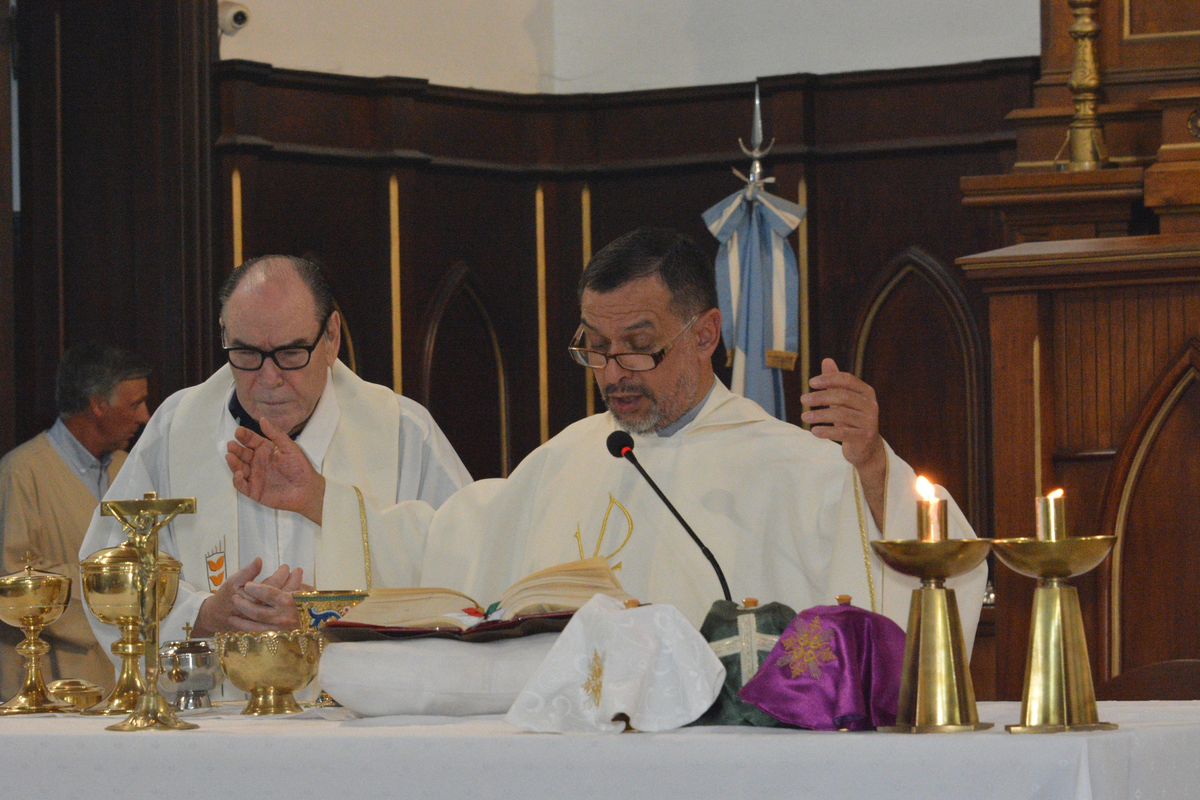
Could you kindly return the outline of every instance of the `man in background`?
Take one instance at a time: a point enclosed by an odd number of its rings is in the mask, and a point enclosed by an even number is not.
[[[73,347],[64,356],[57,371],[55,400],[59,417],[51,428],[9,452],[0,462],[0,536],[5,574],[17,571],[28,563],[36,569],[70,575],[73,584],[70,606],[60,619],[41,633],[50,645],[49,679],[80,678],[107,688],[113,684],[113,667],[93,635],[84,614],[77,555],[93,512],[124,462],[129,442],[149,417],[147,404],[149,365],[140,357],[113,346],[90,342]],[[22,636],[18,630],[5,626],[0,632],[0,689],[5,700],[19,690],[23,675],[23,658],[14,651]]]

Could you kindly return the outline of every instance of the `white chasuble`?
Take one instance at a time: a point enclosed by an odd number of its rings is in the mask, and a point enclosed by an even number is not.
[[[174,394],[156,412],[106,496],[110,499],[138,499],[147,491],[157,491],[160,497],[196,497],[197,514],[179,516],[160,532],[160,548],[183,562],[179,598],[162,625],[161,640],[183,638],[183,625],[194,621],[202,603],[233,573],[256,557],[264,558],[263,578],[282,564],[304,568],[304,582],[321,589],[365,589],[368,548],[374,585],[399,585],[408,576],[409,564],[394,561],[394,548],[365,538],[356,489],[363,494],[363,506],[388,506],[407,499],[420,499],[413,519],[421,520],[471,478],[425,409],[385,387],[365,382],[336,361],[317,406],[297,441],[318,471],[353,495],[354,502],[326,506],[321,527],[295,513],[267,508],[237,493],[224,457],[237,424],[227,408],[234,384],[229,366],[224,366],[202,384]],[[125,539],[116,521],[95,515],[83,543],[81,558]],[[117,631],[92,619],[92,628],[102,643],[114,641]]]
[[[635,455],[721,564],[734,600],[781,601],[797,609],[835,602],[835,594],[851,594],[855,605],[880,611],[905,627],[912,590],[919,582],[885,568],[864,540],[882,538],[855,477],[839,446],[766,414],[756,403],[732,394],[719,381],[695,420],[670,437],[634,435]],[[698,628],[713,601],[722,597],[719,581],[702,553],[632,465],[609,454],[605,439],[615,428],[610,413],[578,421],[529,455],[507,480],[482,480],[458,492],[432,516],[419,583],[462,590],[483,603],[492,602],[514,581],[541,568],[595,554],[606,557],[625,590],[644,602],[674,604]],[[888,448],[889,472],[884,536],[888,538],[916,538],[914,472]],[[987,574],[985,566],[955,581],[967,643],[973,640]],[[954,502],[950,503],[951,537],[964,539],[975,535]],[[420,547],[419,536],[409,534],[412,547]]]

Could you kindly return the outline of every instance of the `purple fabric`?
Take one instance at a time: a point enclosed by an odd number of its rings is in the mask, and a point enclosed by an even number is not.
[[[800,612],[787,627],[757,673],[739,692],[739,697],[785,723],[816,730],[867,730],[895,723],[905,644],[905,632],[889,618],[849,605],[819,606]]]

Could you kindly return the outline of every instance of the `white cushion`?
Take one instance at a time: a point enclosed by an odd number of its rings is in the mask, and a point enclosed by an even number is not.
[[[478,643],[433,638],[409,640],[336,643],[325,646],[319,669],[319,684],[338,702],[363,716],[414,715],[464,716],[505,713],[550,650],[559,634],[536,635]]]

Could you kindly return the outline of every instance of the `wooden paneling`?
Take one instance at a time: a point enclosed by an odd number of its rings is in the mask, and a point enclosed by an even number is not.
[[[1056,396],[1068,398],[1058,407],[1059,448],[1069,451],[1113,450],[1183,340],[1200,332],[1200,285],[1184,284],[1059,292],[1054,295],[1056,340],[1066,345],[1059,349],[1054,376]]]
[[[880,406],[880,429],[886,440],[906,453],[905,458],[915,471],[942,485],[964,504],[978,533],[988,535],[991,525],[987,486],[990,464],[982,427],[986,405],[982,380],[987,362],[981,332],[964,293],[946,267],[918,249],[905,252],[882,272],[877,289],[859,320],[854,338],[853,369],[874,387]],[[920,409],[921,425],[913,426],[913,409]],[[902,372],[894,369],[900,363],[908,364]]]
[[[1101,642],[1104,675],[1115,676],[1128,669],[1163,661],[1200,656],[1200,615],[1190,603],[1179,601],[1193,594],[1200,560],[1193,542],[1200,514],[1191,498],[1200,490],[1200,464],[1195,445],[1200,428],[1200,339],[1191,338],[1175,355],[1153,386],[1117,455],[1105,493],[1102,532],[1118,536],[1103,596]]]
[[[431,304],[422,340],[421,378],[418,399],[437,419],[470,419],[472,436],[450,441],[471,474],[507,476],[512,465],[509,453],[510,429],[509,376],[503,357],[504,349],[488,309],[476,287],[477,280],[465,263],[459,261],[445,276]],[[462,374],[471,375],[471,391],[463,392]]]
[[[219,206],[228,209],[230,171],[237,165],[243,178],[246,256],[301,240],[357,276],[348,292],[374,296],[342,301],[365,322],[353,322],[364,378],[390,384],[391,332],[377,298],[387,297],[385,182],[394,173],[399,187],[404,385],[408,394],[442,390],[421,386],[419,343],[438,287],[457,262],[468,266],[480,302],[494,323],[511,379],[510,451],[514,462],[540,442],[544,402],[550,436],[587,412],[586,383],[562,351],[578,323],[575,289],[584,258],[582,188],[588,187],[592,250],[641,224],[672,227],[691,234],[711,256],[717,248],[699,215],[742,185],[729,168],[747,166],[735,143],[748,132],[753,87],[748,84],[601,95],[524,96],[437,87],[413,80],[353,78],[294,72],[243,62],[224,62],[216,68],[220,100],[217,148],[225,176],[217,188]],[[876,279],[898,255],[915,246],[941,263],[1001,241],[998,215],[961,208],[957,187],[959,175],[1000,170],[1012,162],[1013,137],[1001,130],[1004,115],[1029,99],[1033,73],[1029,59],[975,65],[825,77],[793,76],[763,80],[764,123],[776,143],[769,164],[775,194],[795,199],[802,175],[808,178],[814,294],[812,356],[832,355],[847,369],[855,316],[867,305]],[[899,451],[920,454],[948,476],[959,474],[966,427],[985,425],[986,408],[972,421],[956,420],[947,440],[935,448],[897,419],[887,435]],[[496,428],[483,437],[461,413],[437,415],[455,445],[480,450],[469,459],[498,475]],[[980,319],[984,305],[951,266],[946,279],[957,285],[971,319]],[[789,416],[799,418],[802,376],[785,376]],[[905,373],[886,346],[876,358],[880,376]],[[946,378],[935,365],[922,402],[933,404]],[[984,493],[961,499],[974,519],[987,520]],[[472,371],[437,370],[432,373],[468,386]],[[539,190],[543,209],[540,250],[534,204]],[[541,341],[545,342],[546,397],[541,390]],[[964,385],[960,359],[953,368],[955,385]],[[908,323],[908,333],[921,338],[925,325]],[[544,274],[538,275],[538,252],[544,253]]]
[[[1103,0],[1098,5],[1097,21],[1101,27],[1096,49],[1110,100],[1127,100],[1140,93],[1144,98],[1146,83],[1196,81],[1200,74],[1198,11],[1195,4],[1175,0]],[[1043,0],[1043,63],[1044,75],[1038,92],[1049,98],[1066,98],[1065,83],[1071,67],[1072,43],[1067,30],[1073,19],[1069,4],[1056,0]]]
[[[1130,526],[1124,532],[1130,551],[1120,546],[1109,565],[1073,580],[1079,591],[1094,673],[1100,681],[1112,676],[1117,654],[1125,653],[1137,664],[1198,655],[1194,645],[1200,618],[1178,608],[1179,599],[1197,592],[1192,542],[1198,519],[1189,500],[1200,487],[1200,464],[1195,446],[1200,420],[1200,389],[1194,388],[1195,348],[1181,349],[1200,332],[1200,237],[1172,235],[1025,244],[960,260],[960,266],[989,293],[992,345],[994,505],[997,538],[1032,535],[1034,496],[1061,485],[1065,490],[1071,535],[1096,535],[1118,531],[1121,507]],[[1020,697],[1033,582],[997,566],[997,688],[1001,699]],[[1040,345],[1041,437],[1036,436],[1033,340]],[[1113,615],[1132,608],[1131,619],[1114,628]],[[1044,479],[1039,487],[1034,479],[1039,451]],[[1117,640],[1128,631],[1134,640],[1127,648]]]
[[[79,2],[49,0],[17,6],[17,73],[20,96],[22,225],[19,262],[14,274],[15,322],[24,343],[15,353],[15,392],[16,439],[22,440],[54,421],[53,374],[63,348],[86,338],[102,338],[143,354],[154,367],[151,385],[159,396],[201,379],[211,371],[214,339],[211,274],[210,62],[215,49],[215,1],[179,0]]]
[[[14,271],[14,216],[6,213],[0,216],[0,452],[5,452],[17,443],[15,417],[16,398],[11,388],[14,384],[14,360],[15,340],[13,283]],[[0,127],[0,164],[0,208],[12,209],[12,178],[13,156],[11,127]],[[11,81],[0,87],[0,120],[12,118]],[[0,12],[0,42],[12,42],[12,6]],[[12,49],[0,46],[0,74],[12,74]]]

